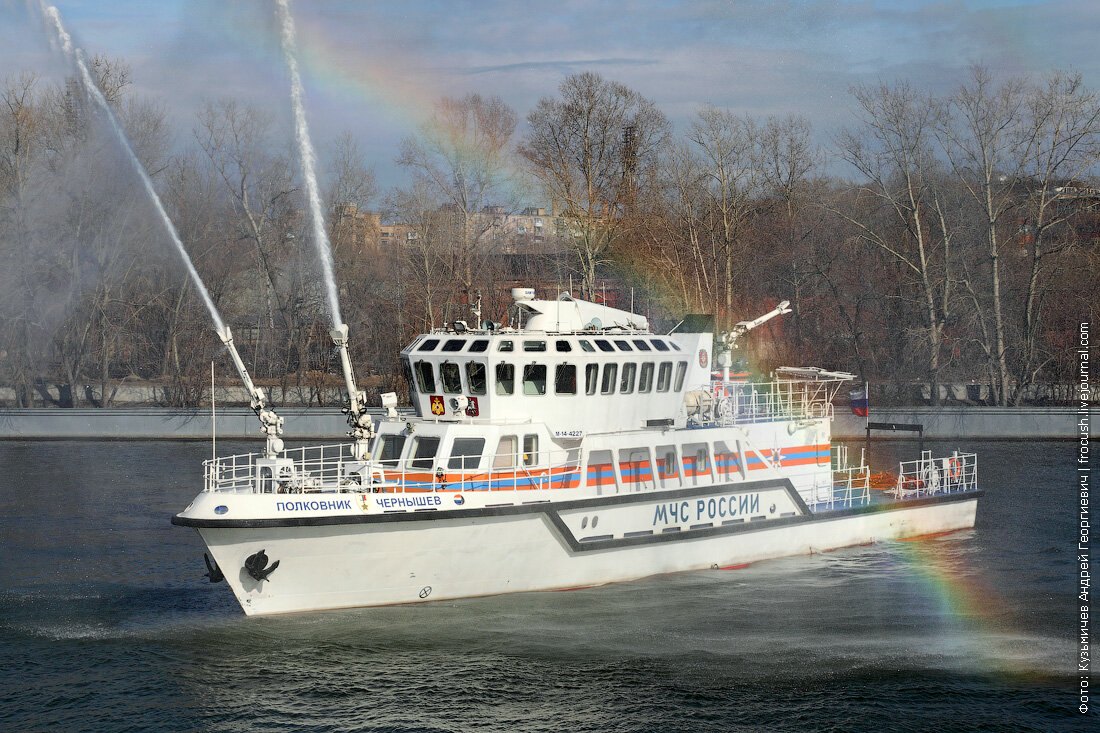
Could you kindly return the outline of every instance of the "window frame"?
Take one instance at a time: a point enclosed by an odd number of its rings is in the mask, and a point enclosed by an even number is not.
[[[617,386],[618,364],[614,362],[605,362],[601,373],[600,392],[601,395],[610,395],[615,394],[615,387]]]
[[[515,364],[508,362],[499,362],[495,365],[494,374],[494,391],[497,396],[511,396],[515,394]],[[506,380],[502,378],[502,370],[507,370],[511,376]],[[507,391],[500,389],[504,385],[510,385]]]
[[[619,394],[633,394],[638,370],[636,362],[624,362],[620,371],[619,388]]]
[[[643,362],[640,370],[639,377],[638,392],[641,394],[650,394],[653,390],[655,367],[654,362]]]
[[[462,394],[463,390],[462,379],[462,369],[458,362],[446,361],[439,365],[440,383],[442,393],[450,395]],[[453,375],[457,380],[457,389],[448,389],[454,385],[448,385],[448,378],[445,374],[445,370],[449,372],[453,370]]]
[[[487,395],[487,385],[488,372],[485,362],[473,361],[466,362],[466,378],[469,391],[471,395],[482,396]],[[476,383],[474,371],[480,367],[480,391],[475,387]]]
[[[524,365],[522,377],[523,394],[526,396],[541,396],[546,394],[547,386],[547,365],[539,363],[531,363]],[[528,383],[530,382],[535,390],[538,390],[538,378],[533,375],[539,370],[541,370],[541,391],[528,391]],[[533,378],[528,378],[530,374]]]
[[[422,394],[431,394],[436,392],[436,386],[435,371],[433,363],[427,360],[418,360],[414,365],[414,372],[416,379],[418,390]],[[428,378],[430,382],[424,382],[425,369]]]

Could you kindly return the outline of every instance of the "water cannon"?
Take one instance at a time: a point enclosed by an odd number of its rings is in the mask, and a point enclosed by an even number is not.
[[[789,300],[784,300],[773,310],[757,318],[750,321],[742,321],[737,323],[731,331],[722,334],[721,341],[727,350],[736,347],[738,340],[747,332],[769,321],[775,317],[792,312]]]
[[[284,445],[281,437],[283,430],[284,418],[277,415],[273,409],[268,406],[264,392],[254,384],[235,346],[230,328],[224,325],[223,330],[218,330],[218,336],[225,346],[249,394],[251,408],[256,414],[261,424],[261,430],[266,437],[266,456],[273,459],[283,449]]]
[[[737,347],[739,339],[746,333],[778,316],[792,312],[789,300],[784,300],[773,310],[753,320],[738,322],[730,331],[722,333],[720,339],[720,346],[716,354],[716,365],[722,368],[723,381],[729,381],[729,368],[732,363],[732,350]]]
[[[341,323],[329,332],[339,353],[347,390],[348,402],[344,410],[350,430],[347,435],[354,440],[353,453],[356,459],[362,459],[367,455],[369,448],[369,441],[374,435],[373,422],[365,407],[365,393],[357,390],[348,348],[349,332],[346,324]]]

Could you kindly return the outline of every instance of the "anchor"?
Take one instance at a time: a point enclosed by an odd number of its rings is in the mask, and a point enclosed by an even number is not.
[[[275,561],[268,567],[268,558],[264,550],[264,548],[259,551],[249,556],[244,563],[244,568],[249,575],[257,581],[261,582],[267,579],[270,575],[280,564],[279,560]]]
[[[208,555],[204,551],[204,561],[208,570],[208,572],[204,574],[204,577],[208,578],[210,583],[217,583],[224,580],[224,575],[215,561],[212,561]]]

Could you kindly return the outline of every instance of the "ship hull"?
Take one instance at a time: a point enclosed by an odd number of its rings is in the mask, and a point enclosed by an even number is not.
[[[881,541],[929,535],[974,527],[979,491],[851,507],[807,508],[789,481],[766,481],[753,484],[560,501],[399,513],[351,513],[269,519],[201,519],[178,515],[173,522],[198,528],[246,614],[257,615],[435,601],[507,593],[595,586],[667,573],[724,567]],[[261,550],[280,566],[265,580],[257,581],[244,566],[247,558]]]

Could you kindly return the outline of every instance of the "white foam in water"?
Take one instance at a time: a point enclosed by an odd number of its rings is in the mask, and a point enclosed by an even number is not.
[[[66,58],[75,68],[90,98],[94,100],[110,124],[119,146],[126,154],[134,170],[139,177],[148,196],[184,262],[195,286],[214,321],[219,334],[225,333],[225,325],[219,313],[193,264],[159,198],[147,173],[134,152],[119,121],[90,75],[81,50],[73,45],[71,37],[65,30],[58,9],[40,1],[43,19],[56,30],[57,41]]]
[[[311,142],[304,110],[303,89],[298,66],[294,22],[290,13],[288,0],[277,0],[277,10],[281,25],[281,45],[285,63],[290,77],[296,139],[303,169],[308,200],[312,216],[313,239],[322,266],[330,312],[334,328],[343,325],[340,310],[334,272],[334,264],[329,241],[325,229],[322,207],[315,170],[316,156]]]

